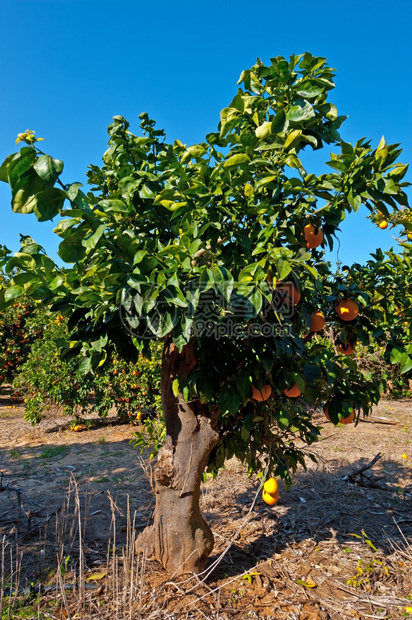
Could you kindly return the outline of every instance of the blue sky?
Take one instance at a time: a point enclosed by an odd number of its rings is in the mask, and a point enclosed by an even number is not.
[[[353,142],[366,136],[376,148],[382,134],[389,143],[401,142],[404,149],[401,159],[404,163],[412,162],[412,85],[410,63],[412,48],[410,29],[412,10],[408,0],[362,0],[333,3],[328,1],[254,2],[225,0],[196,3],[185,1],[146,3],[133,0],[3,0],[0,30],[0,160],[14,151],[17,133],[29,128],[48,140],[42,146],[50,154],[65,161],[64,182],[84,181],[88,163],[99,164],[107,142],[106,128],[115,114],[122,114],[130,121],[132,130],[138,131],[139,113],[146,110],[166,132],[168,142],[177,138],[189,145],[200,141],[218,125],[220,109],[228,105],[236,92],[238,75],[260,58],[267,63],[272,56],[308,52],[328,58],[328,64],[337,69],[336,86],[329,99],[337,105],[339,113],[349,116],[341,131],[343,139]],[[0,183],[0,242],[16,252],[19,247],[19,233],[30,234],[55,258],[59,239],[52,233],[53,223],[38,224],[34,216],[12,214],[8,186]],[[362,211],[342,224],[340,258],[345,263],[366,261],[370,252],[379,247],[385,250],[396,244],[393,230],[381,231],[365,218]],[[314,172],[319,171],[319,157],[315,157]],[[322,159],[330,159],[328,146]]]

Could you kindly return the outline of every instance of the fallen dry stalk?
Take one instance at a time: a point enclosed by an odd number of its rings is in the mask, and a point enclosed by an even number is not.
[[[359,475],[360,475],[362,479],[362,474],[369,469],[373,467],[376,463],[376,462],[382,458],[383,454],[379,453],[369,462],[369,463],[356,470],[356,471],[350,474],[348,474],[342,477],[341,480],[346,481],[353,483],[355,482],[354,478]]]

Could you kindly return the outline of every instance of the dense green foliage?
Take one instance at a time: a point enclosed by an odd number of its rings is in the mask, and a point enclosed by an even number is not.
[[[52,315],[48,312],[37,310],[28,321],[29,325],[39,333],[41,329],[42,337],[33,342],[25,363],[23,363],[14,379],[13,386],[17,394],[24,396],[25,404],[25,418],[36,424],[51,406],[61,406],[66,414],[78,418],[96,413],[100,416],[106,416],[113,407],[120,417],[136,423],[147,417],[147,411],[151,406],[154,417],[161,413],[160,392],[160,362],[158,348],[153,345],[150,359],[141,356],[136,364],[129,363],[116,359],[111,360],[105,371],[96,376],[82,373],[80,369],[81,360],[79,356],[66,360],[62,356],[59,342],[68,337],[67,323],[62,315]]]
[[[30,353],[31,347],[33,343],[41,335],[41,331],[31,324],[28,319],[34,304],[28,300],[24,300],[15,303],[3,311],[0,315],[0,386],[3,384],[11,383]]]
[[[166,356],[173,342],[180,352],[190,343],[196,351],[196,367],[175,379],[174,393],[207,404],[211,413],[218,409],[220,442],[211,457],[209,468],[215,470],[234,454],[247,462],[251,471],[268,463],[272,472],[286,478],[305,457],[295,438],[310,444],[319,436],[305,405],[327,400],[333,423],[349,415],[353,408],[367,415],[383,390],[378,376],[365,376],[349,356],[341,355],[317,336],[308,336],[311,313],[321,309],[338,341],[383,345],[391,358],[407,367],[410,353],[406,335],[397,334],[393,310],[395,297],[378,293],[390,283],[388,270],[408,272],[412,245],[404,242],[402,255],[390,254],[386,263],[379,254],[362,271],[357,267],[338,274],[323,258],[322,247],[332,247],[344,215],[365,205],[373,218],[381,211],[390,219],[409,209],[404,178],[408,167],[396,162],[401,149],[382,140],[375,150],[364,138],[351,145],[338,134],[344,118],[328,100],[334,74],[323,59],[306,54],[285,59],[277,56],[267,67],[260,61],[240,76],[238,93],[221,114],[218,130],[207,135],[203,143],[187,147],[177,140],[171,145],[145,112],[141,117],[142,136],[133,134],[123,116],[116,116],[108,129],[110,143],[101,167],[91,166],[87,176],[92,189],[85,195],[77,182],[67,186],[60,180],[64,163],[41,152],[31,132],[20,138],[28,145],[8,157],[0,169],[0,178],[11,186],[13,211],[34,214],[41,221],[63,216],[54,231],[62,238],[58,254],[70,267],[59,269],[36,243],[28,243],[8,262],[7,271],[21,270],[3,295],[5,305],[26,292],[68,318],[69,337],[65,346],[69,358],[81,355],[80,372],[99,374],[112,358],[135,362],[148,349],[151,337],[164,342]],[[332,148],[327,172],[318,176],[306,170],[300,158],[301,150],[319,150],[326,144]],[[348,297],[356,301],[360,315],[351,322],[342,322],[336,312],[336,303]],[[323,246],[307,247],[305,225],[323,231]],[[259,389],[270,383],[272,399],[259,405],[252,397],[252,384]],[[301,294],[300,303],[291,304],[281,287],[288,278]],[[303,399],[288,398],[283,391],[296,383]],[[405,283],[404,298],[410,295],[410,282]],[[406,230],[411,230],[408,218],[402,218]]]

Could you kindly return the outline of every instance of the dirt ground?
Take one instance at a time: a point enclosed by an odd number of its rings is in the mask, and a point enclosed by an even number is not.
[[[2,592],[19,577],[20,583],[69,584],[76,580],[79,588],[74,592],[51,587],[52,593],[34,597],[3,599],[1,618],[201,618],[220,619],[261,618],[309,620],[335,618],[412,618],[412,401],[382,400],[370,420],[343,427],[334,427],[319,414],[319,423],[325,423],[321,441],[307,449],[317,456],[317,465],[308,460],[308,471],[299,470],[289,493],[281,490],[279,503],[272,509],[261,501],[258,479],[247,477],[244,466],[233,458],[215,480],[210,479],[202,486],[202,510],[215,535],[215,548],[208,565],[215,570],[200,577],[168,577],[155,562],[133,555],[133,539],[151,520],[154,501],[149,482],[147,463],[132,446],[134,427],[119,423],[115,417],[94,421],[91,430],[71,432],[68,418],[54,410],[35,428],[23,420],[23,407],[3,398],[0,410],[0,531],[2,562]],[[346,478],[380,453],[381,457],[373,467],[351,481]]]

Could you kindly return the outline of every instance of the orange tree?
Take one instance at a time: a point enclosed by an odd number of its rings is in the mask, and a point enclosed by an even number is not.
[[[29,355],[32,344],[42,333],[41,327],[31,325],[29,320],[34,307],[33,301],[29,298],[18,298],[0,313],[0,387],[4,384],[11,384],[14,378]],[[3,272],[3,268],[10,258],[10,251],[4,246],[0,246],[0,294],[4,294],[10,283],[10,277]]]
[[[66,184],[60,179],[64,164],[39,150],[33,131],[18,135],[27,145],[7,158],[0,169],[0,178],[11,186],[13,211],[34,214],[41,221],[63,216],[54,231],[62,238],[58,251],[67,268],[55,266],[36,243],[24,247],[7,265],[22,270],[2,295],[5,305],[25,292],[67,316],[71,334],[66,346],[67,355],[81,354],[81,372],[98,374],[113,353],[120,359],[136,359],[154,337],[163,343],[161,389],[167,440],[159,452],[154,472],[156,500],[153,525],[141,535],[136,546],[157,558],[169,571],[200,571],[213,547],[213,537],[199,510],[200,484],[205,467],[214,472],[233,454],[247,463],[250,471],[263,471],[284,478],[290,485],[290,475],[305,458],[295,439],[310,445],[319,435],[306,405],[326,401],[331,422],[368,414],[381,393],[377,378],[365,378],[349,355],[342,355],[309,329],[312,314],[321,311],[341,342],[383,337],[381,305],[375,307],[373,282],[337,276],[323,257],[322,247],[331,247],[345,213],[358,210],[363,202],[373,214],[409,208],[403,179],[407,168],[396,162],[400,149],[382,140],[375,150],[364,138],[353,145],[340,139],[339,129],[345,118],[328,99],[335,75],[324,59],[305,54],[287,59],[276,57],[266,66],[260,61],[240,75],[238,94],[221,113],[218,130],[207,135],[203,143],[187,147],[177,140],[170,145],[146,113],[140,115],[142,135],[133,134],[123,116],[116,116],[108,129],[110,143],[101,167],[91,165],[87,176],[92,189],[84,194],[79,183]],[[332,144],[329,171],[319,175],[306,171],[299,154]]]
[[[81,354],[67,360],[61,358],[59,343],[66,340],[68,336],[67,323],[62,315],[37,308],[25,322],[25,334],[41,334],[41,338],[30,339],[25,355],[12,374],[13,386],[16,395],[24,396],[25,404],[25,419],[35,424],[44,416],[51,406],[61,406],[65,414],[76,417],[77,424],[81,423],[80,416],[96,413],[100,416],[106,416],[111,408],[116,408],[118,416],[134,423],[157,416],[160,410],[159,395],[160,371],[158,366],[159,348],[153,342],[151,360],[141,356],[136,364],[114,358],[109,361],[98,376],[82,373],[79,367],[82,360]],[[11,338],[13,334],[10,324],[4,331]],[[5,315],[15,310],[14,305],[5,311]],[[0,324],[0,338],[3,329]]]

